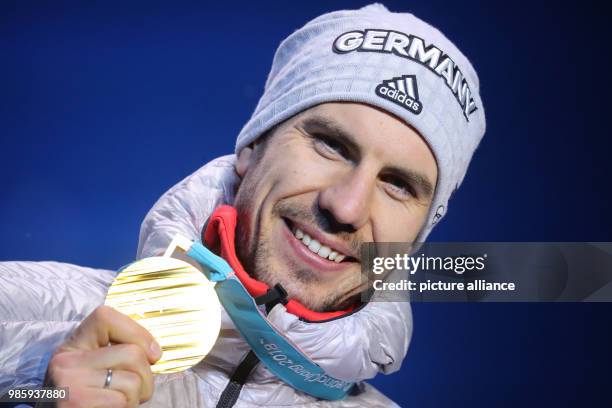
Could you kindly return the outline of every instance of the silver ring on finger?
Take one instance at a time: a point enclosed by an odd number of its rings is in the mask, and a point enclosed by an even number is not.
[[[103,388],[109,388],[110,384],[111,384],[113,372],[112,369],[108,368]]]

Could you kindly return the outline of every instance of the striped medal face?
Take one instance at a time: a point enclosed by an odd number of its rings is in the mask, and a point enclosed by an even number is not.
[[[106,297],[105,304],[130,317],[147,329],[161,345],[163,353],[159,361],[151,367],[153,373],[168,373],[182,371],[195,365],[205,357],[213,346],[219,334],[221,319],[221,307],[213,285],[200,270],[185,261],[168,257],[153,257],[143,259],[133,263],[118,274]]]

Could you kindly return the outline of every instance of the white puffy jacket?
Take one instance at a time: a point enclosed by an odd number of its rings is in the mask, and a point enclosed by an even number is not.
[[[234,407],[283,406],[308,407],[392,407],[397,405],[362,380],[373,378],[378,372],[389,373],[398,370],[406,353],[412,331],[412,318],[409,303],[371,302],[356,312],[331,321],[316,323],[306,322],[289,313],[279,304],[269,314],[269,319],[297,344],[329,374],[337,378],[358,382],[355,392],[344,400],[334,402],[318,400],[287,385],[272,374],[260,363],[251,373],[241,391]],[[107,289],[117,272],[53,262],[0,262],[0,396],[14,386],[41,386],[51,353],[95,307],[103,304]],[[219,204],[232,204],[238,180],[234,167],[235,156],[231,155],[213,160],[179,183],[163,195],[148,213],[141,227],[137,258],[161,255],[177,231],[194,240],[199,239],[210,214]],[[178,373],[155,376],[155,395],[142,407],[215,407],[233,372],[250,349],[224,312],[220,338],[206,359],[191,369]]]

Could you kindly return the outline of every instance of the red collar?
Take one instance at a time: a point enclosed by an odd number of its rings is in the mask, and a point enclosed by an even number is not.
[[[208,225],[203,235],[203,240],[208,248],[216,252],[227,261],[234,271],[239,280],[253,297],[257,297],[266,293],[270,289],[268,285],[251,277],[244,269],[241,264],[236,255],[235,246],[235,232],[237,221],[237,212],[234,207],[227,205],[223,205],[216,208],[211,217]],[[297,316],[305,319],[309,321],[321,321],[339,317],[352,311],[354,307],[345,310],[332,312],[316,312],[309,309],[298,301],[294,299],[290,299],[286,305],[287,311]]]

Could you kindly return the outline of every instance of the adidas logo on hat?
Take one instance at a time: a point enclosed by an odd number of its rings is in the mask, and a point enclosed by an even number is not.
[[[403,75],[403,76],[385,80],[376,87],[375,91],[377,95],[395,103],[418,115],[422,110],[422,105],[419,99],[416,79],[416,75]]]

